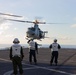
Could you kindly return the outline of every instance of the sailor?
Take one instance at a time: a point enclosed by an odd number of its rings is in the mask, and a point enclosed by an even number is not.
[[[38,46],[42,46],[42,45],[37,43],[36,41],[35,44],[35,48],[37,55],[38,53]]]
[[[51,50],[51,58],[50,65],[52,65],[54,59],[56,60],[54,61],[56,66],[57,66],[58,60],[58,49],[62,48],[61,47],[57,42],[57,39],[54,39],[54,41],[49,47]]]
[[[36,57],[36,52],[35,43],[33,39],[32,39],[27,42],[29,45],[29,61],[31,65],[32,63],[32,55],[34,58],[34,62],[36,66],[37,62]]]
[[[13,66],[13,74],[16,75],[17,75],[17,67],[18,65],[20,75],[23,75],[22,62],[24,55],[23,54],[23,50],[21,45],[19,43],[21,42],[17,39],[19,38],[15,38],[13,42],[14,44],[11,46],[10,51],[10,59],[12,60]]]

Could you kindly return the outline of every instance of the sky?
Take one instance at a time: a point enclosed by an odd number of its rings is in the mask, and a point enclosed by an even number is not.
[[[8,21],[1,19],[4,18],[8,18],[19,19],[27,21],[33,21],[36,17],[40,17],[41,19],[42,20],[43,20],[48,23],[64,23],[62,24],[51,24],[39,25],[40,29],[44,31],[48,31],[48,34],[46,34],[46,37],[50,37],[48,38],[42,39],[42,41],[36,40],[38,43],[43,44],[51,44],[55,38],[57,39],[59,44],[66,45],[76,45],[76,0],[0,0],[0,13],[7,13],[15,15],[23,16],[22,18],[16,17],[6,16],[0,15],[0,44],[12,44],[12,40],[13,42],[14,38],[18,38],[19,39],[21,44],[26,44],[27,42],[26,38],[25,40],[26,34],[26,32],[29,26],[30,27],[34,25],[32,24],[23,23]]]

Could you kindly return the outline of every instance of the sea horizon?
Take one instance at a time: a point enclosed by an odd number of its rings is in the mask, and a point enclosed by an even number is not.
[[[4,49],[9,48],[13,45],[11,44],[0,44],[0,48],[1,50]],[[76,49],[76,45],[61,45],[61,48],[71,48]],[[49,48],[49,44],[42,44],[42,46],[37,46],[40,48]],[[23,48],[28,48],[28,44],[21,44]]]

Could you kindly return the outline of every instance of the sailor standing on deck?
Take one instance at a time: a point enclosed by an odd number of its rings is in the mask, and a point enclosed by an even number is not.
[[[23,50],[21,45],[19,43],[21,42],[17,39],[19,38],[15,38],[13,42],[14,44],[11,46],[10,51],[10,59],[12,60],[13,66],[13,71],[14,69],[13,74],[16,75],[17,75],[17,67],[18,65],[20,75],[23,75],[22,62],[21,62],[24,56],[23,54]]]
[[[35,43],[33,39],[32,39],[27,42],[29,45],[29,61],[31,65],[32,63],[32,55],[34,58],[34,63],[37,64],[36,55],[36,50]]]
[[[54,43],[52,43],[49,47],[51,50],[51,58],[50,65],[52,65],[54,59],[56,60],[54,61],[56,66],[57,66],[58,60],[58,49],[62,48],[61,47],[57,42],[57,39],[54,39]]]

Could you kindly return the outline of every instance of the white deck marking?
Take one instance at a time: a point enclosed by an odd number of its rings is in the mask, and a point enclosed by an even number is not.
[[[47,70],[56,72],[69,75],[76,75],[76,74],[74,74],[62,71],[53,69],[50,69],[45,67],[41,67],[34,65],[27,64],[23,63],[23,65],[26,65],[34,67],[32,68],[22,68],[25,70],[30,69],[34,69],[39,68]],[[12,74],[12,70],[10,71],[9,71],[3,74],[6,75],[11,75]],[[0,60],[11,62],[10,60],[0,58]]]
[[[14,72],[13,71],[14,70],[9,71],[3,74],[6,75],[10,75]],[[23,68],[23,70],[35,69],[36,69],[36,67],[33,67],[29,68]]]
[[[0,60],[10,62],[12,61],[6,59],[0,58]]]

